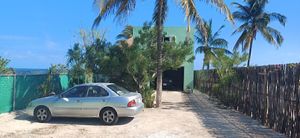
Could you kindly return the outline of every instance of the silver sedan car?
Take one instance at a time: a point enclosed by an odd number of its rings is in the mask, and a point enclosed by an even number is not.
[[[141,94],[134,92],[130,92],[124,88],[112,83],[94,83],[90,84],[84,84],[75,86],[64,92],[60,94],[42,98],[34,100],[30,102],[26,109],[26,113],[30,115],[35,117],[39,122],[45,122],[49,121],[53,117],[99,117],[104,123],[108,125],[112,125],[117,123],[119,117],[131,117],[135,115],[141,111],[144,107],[142,100]]]

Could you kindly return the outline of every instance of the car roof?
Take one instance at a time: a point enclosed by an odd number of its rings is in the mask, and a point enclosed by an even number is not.
[[[80,84],[75,86],[96,86],[94,85],[99,86],[105,86],[110,85],[115,83],[86,83],[84,84]]]

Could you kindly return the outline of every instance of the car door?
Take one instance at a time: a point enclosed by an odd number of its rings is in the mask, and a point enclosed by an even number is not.
[[[53,105],[54,110],[53,111],[56,116],[63,116],[74,117],[78,117],[82,116],[82,102],[81,100],[86,96],[87,90],[87,86],[77,86],[62,94],[61,95],[58,99]]]
[[[105,89],[100,86],[89,86],[87,91],[87,95],[82,101],[82,108],[84,116],[91,117],[95,117],[99,115],[99,110],[105,106],[106,106],[107,102],[109,98],[109,94]]]

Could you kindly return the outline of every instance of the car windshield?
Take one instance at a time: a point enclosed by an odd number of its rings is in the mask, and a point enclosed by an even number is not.
[[[111,84],[106,86],[108,87],[113,91],[119,95],[123,95],[131,92],[128,91],[128,90],[122,87],[115,84]]]

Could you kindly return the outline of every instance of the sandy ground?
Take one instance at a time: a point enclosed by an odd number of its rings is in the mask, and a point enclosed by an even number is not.
[[[165,92],[163,95],[164,106],[159,109],[145,109],[144,111],[133,118],[126,118],[120,119],[118,125],[114,126],[105,126],[97,119],[59,118],[55,118],[49,123],[36,123],[33,118],[20,113],[12,113],[0,116],[0,137],[71,137],[151,137],[155,138],[164,137],[197,137],[201,136],[206,137],[212,137],[200,123],[197,120],[196,114],[186,107],[179,107],[178,104],[184,105],[185,100],[183,94],[178,92]]]
[[[144,111],[133,118],[121,118],[116,126],[106,126],[101,123],[99,119],[83,118],[55,118],[48,123],[36,123],[33,118],[20,112],[16,112],[0,115],[0,137],[25,137],[23,138],[32,137],[106,137],[139,137],[160,138],[167,137],[171,138],[184,137],[201,137],[205,138],[214,137],[284,137],[280,134],[276,133],[269,129],[264,128],[254,121],[236,112],[219,109],[209,102],[205,95],[198,94],[191,94],[189,95],[178,92],[163,92],[163,106],[158,109],[145,109]],[[242,116],[246,122],[241,121],[238,122],[234,119],[241,119]]]

